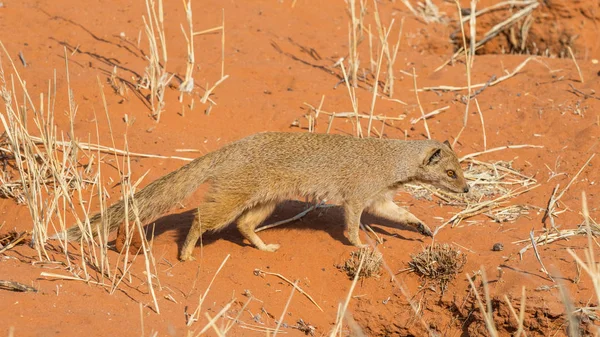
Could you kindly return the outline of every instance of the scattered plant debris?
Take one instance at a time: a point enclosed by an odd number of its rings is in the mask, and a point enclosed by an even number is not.
[[[8,231],[10,232],[4,234],[0,234],[0,253],[4,252],[10,249],[19,244],[23,244],[24,243],[24,239],[27,233],[27,231],[22,231],[24,232],[19,233],[13,230],[14,231]]]
[[[18,292],[38,292],[38,290],[32,287],[23,284],[18,282],[10,281],[0,280],[0,289],[1,289]]]
[[[466,255],[450,245],[444,244],[435,244],[425,248],[423,252],[415,255],[411,255],[411,261],[409,261],[409,266],[413,271],[419,275],[438,282],[443,293],[446,289],[448,285],[461,271],[467,260]]]
[[[299,320],[298,318],[297,324],[293,326],[290,327],[296,329],[297,329],[301,331],[306,335],[314,336],[315,334],[316,327],[304,321],[300,318]]]
[[[369,247],[367,247],[351,252],[350,257],[343,265],[337,267],[345,272],[350,278],[354,278],[357,272],[360,262],[364,258],[363,268],[360,271],[359,278],[379,277],[381,267],[383,260],[381,252],[376,251]]]

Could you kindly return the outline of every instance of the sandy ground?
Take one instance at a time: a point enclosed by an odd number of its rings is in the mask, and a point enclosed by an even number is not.
[[[185,24],[185,10],[180,2],[164,3],[168,58],[167,71],[176,75],[165,94],[166,104],[159,123],[152,118],[146,100],[130,85],[120,94],[113,91],[107,81],[114,70],[121,81],[135,84],[146,68],[147,41],[143,33],[144,2],[114,3],[91,1],[6,1],[0,7],[0,38],[36,103],[57,74],[56,126],[65,133],[69,128],[65,52],[68,57],[71,87],[78,107],[74,130],[80,141],[95,139],[98,125],[100,145],[112,145],[98,82],[103,85],[116,148],[124,148],[125,136],[132,152],[193,157],[201,154],[176,152],[176,149],[196,149],[203,154],[255,132],[268,131],[307,132],[307,103],[317,107],[324,95],[323,111],[352,112],[351,102],[335,62],[348,54],[348,19],[345,2],[289,1],[206,1],[192,3],[194,28],[199,31],[220,25],[224,9],[225,23],[224,73],[230,76],[216,88],[210,98],[216,103],[206,114],[207,105],[199,102],[206,89],[221,78],[221,34],[215,33],[196,36],[195,92],[179,104],[177,88],[185,72],[186,46],[179,24]],[[508,202],[529,206],[528,212],[514,221],[498,223],[481,214],[453,228],[446,226],[436,237],[436,242],[452,244],[467,255],[467,265],[444,294],[415,274],[404,271],[411,257],[432,241],[405,226],[362,217],[386,241],[379,247],[395,280],[385,270],[380,277],[358,282],[348,311],[366,336],[448,336],[487,335],[483,318],[465,275],[486,269],[496,322],[500,335],[514,334],[518,327],[503,297],[507,295],[518,308],[522,287],[526,287],[525,327],[529,336],[566,335],[565,311],[556,282],[566,286],[575,307],[597,307],[599,303],[589,276],[579,271],[567,248],[582,256],[588,242],[582,235],[539,247],[539,254],[557,282],[549,279],[531,250],[519,257],[521,245],[512,242],[528,238],[532,229],[538,236],[544,227],[541,220],[555,185],[563,189],[600,146],[600,94],[600,47],[597,42],[599,6],[592,1],[548,1],[532,21],[532,32],[562,32],[574,41],[572,46],[584,80],[583,84],[571,58],[541,57],[528,63],[517,75],[476,94],[485,123],[487,148],[522,144],[539,145],[543,148],[507,149],[477,157],[486,161],[507,160],[524,175],[534,177],[541,186]],[[316,328],[315,336],[328,335],[336,321],[339,303],[345,300],[352,282],[336,265],[342,264],[354,249],[346,239],[341,209],[329,208],[311,212],[301,220],[260,233],[264,241],[282,244],[276,254],[258,251],[245,242],[234,227],[205,236],[194,252],[196,262],[178,262],[177,254],[193,218],[192,211],[202,200],[202,189],[177,208],[155,221],[153,247],[160,285],[156,287],[160,315],[149,294],[141,256],[134,263],[131,275],[111,294],[108,287],[39,276],[43,271],[69,275],[60,264],[39,264],[36,251],[23,244],[0,255],[0,280],[15,281],[38,288],[38,293],[22,293],[0,290],[0,335],[29,336],[183,335],[200,332],[208,321],[204,313],[214,316],[235,298],[225,316],[235,317],[250,297],[254,296],[230,331],[229,336],[262,336],[266,333],[243,327],[275,328],[292,290],[291,285],[270,274],[255,275],[256,269],[282,275],[299,284],[320,305],[322,312],[303,295],[295,293],[283,317],[285,335],[298,336],[305,334],[292,328],[300,319]],[[404,19],[401,41],[395,66],[394,100],[377,100],[375,114],[403,118],[386,124],[383,135],[388,138],[425,139],[424,123],[410,123],[421,114],[414,94],[412,72],[414,67],[419,87],[467,85],[464,61],[456,62],[436,71],[453,54],[452,36],[457,36],[456,9],[451,2],[434,1],[446,18],[444,22],[427,23],[399,2],[378,2],[383,24],[395,22],[390,35],[391,44],[398,40],[400,21]],[[599,219],[599,158],[592,159],[562,197],[556,222],[560,229],[576,228],[581,222],[582,191],[586,193],[592,219]],[[422,91],[419,95],[425,113],[446,106],[450,107],[427,121],[432,138],[453,141],[463,126],[465,92]],[[528,55],[493,54],[489,50],[476,55],[471,73],[473,85],[504,76],[527,59]],[[418,200],[401,191],[396,200],[434,228],[461,209],[440,204],[440,200]],[[31,230],[31,218],[26,206],[9,199],[0,199],[0,232]],[[454,147],[459,156],[484,150],[482,127],[476,108],[471,104],[467,126]],[[141,186],[183,165],[181,160],[132,158],[131,169],[135,180],[147,172]],[[118,172],[110,155],[102,166],[105,185],[113,201],[119,199]],[[286,219],[306,209],[304,203],[292,201],[281,205],[267,222]],[[186,327],[186,314],[194,311],[221,263],[228,257],[202,303],[200,320]],[[364,83],[356,91],[360,112],[369,114],[372,93]],[[352,121],[336,117],[330,132],[352,134]],[[583,315],[582,329],[591,333],[598,331],[589,315]],[[365,40],[360,49],[361,68],[369,65],[368,47]],[[48,247],[51,260],[64,261],[64,256],[55,244]],[[540,38],[556,48],[551,56],[561,55],[561,39]],[[5,53],[1,57],[8,82],[13,71]],[[494,24],[486,21],[502,15],[495,12],[478,27],[482,34]],[[315,132],[326,132],[328,119],[319,117]],[[367,18],[374,32],[373,4],[368,4]],[[495,242],[505,245],[502,252],[491,251]],[[225,327],[232,319],[221,318],[216,325]],[[479,5],[482,9],[498,1],[482,1]],[[73,252],[72,260],[79,263],[82,255]],[[345,322],[343,336],[352,333]],[[115,261],[119,252],[109,251]]]

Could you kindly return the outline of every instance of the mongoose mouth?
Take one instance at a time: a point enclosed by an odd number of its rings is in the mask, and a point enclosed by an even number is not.
[[[445,189],[451,192],[456,193],[467,193],[470,191],[470,187],[467,185],[463,186],[465,187],[445,187]]]

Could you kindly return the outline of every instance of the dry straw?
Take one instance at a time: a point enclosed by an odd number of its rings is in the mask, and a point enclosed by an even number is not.
[[[360,272],[359,277],[360,278],[379,277],[383,260],[382,253],[370,247],[364,247],[350,253],[350,258],[346,260],[343,266],[337,267],[346,272],[349,277],[354,278],[356,274]],[[363,261],[364,266],[359,271],[360,262]]]
[[[147,17],[141,16],[144,22],[145,32],[148,42],[149,54],[146,58],[149,63],[145,70],[144,75],[139,84],[139,88],[144,88],[150,90],[150,103],[153,115],[158,123],[160,121],[160,117],[165,105],[164,96],[166,88],[174,75],[170,74],[166,71],[167,59],[167,53],[166,40],[164,26],[164,16],[162,0],[158,0],[158,4],[153,0],[146,0]]]
[[[421,276],[434,281],[439,285],[443,294],[450,282],[454,280],[461,271],[467,260],[466,255],[462,253],[458,250],[451,246],[446,244],[434,244],[426,247],[422,252],[411,256],[411,261],[408,262],[410,268],[416,273]]]
[[[98,231],[97,227],[93,228],[89,221],[89,212],[95,203],[93,191],[97,189],[98,201],[102,213],[106,192],[102,184],[100,147],[86,146],[80,143],[75,132],[75,118],[78,108],[70,83],[68,55],[65,50],[65,63],[68,107],[67,114],[69,120],[68,141],[64,140],[65,136],[59,132],[54,124],[54,111],[57,97],[56,73],[53,81],[49,81],[47,95],[41,94],[39,104],[34,105],[27,89],[13,64],[10,85],[0,62],[0,89],[6,112],[0,113],[0,121],[5,130],[6,141],[3,153],[10,154],[19,178],[14,181],[28,207],[33,222],[32,239],[39,261],[53,261],[48,252],[46,243],[49,230],[64,232],[73,220],[81,228],[83,236],[77,251],[72,251],[71,245],[65,240],[57,241],[63,254],[65,270],[72,275],[42,273],[41,277],[55,277],[106,286],[114,290],[119,284],[114,281],[121,270],[118,262],[114,265],[114,271],[108,256],[107,233],[100,233],[96,242],[92,238],[92,233]],[[152,294],[155,311],[159,310],[153,288],[158,281],[150,246],[146,244],[144,248],[144,259],[146,263],[147,286]],[[123,188],[132,191],[136,187],[131,185],[119,168]],[[146,237],[139,223],[138,230],[141,236]],[[15,76],[21,86],[17,89],[14,82]],[[76,263],[71,259],[78,254],[80,258]],[[101,89],[105,111],[107,111],[106,102]],[[24,98],[23,102],[16,101],[19,96]],[[123,268],[123,278],[127,272],[128,268]],[[125,157],[129,164],[129,157],[125,150]],[[1,42],[5,55],[9,56]],[[33,132],[40,136],[32,136]],[[97,138],[99,133],[96,125]]]

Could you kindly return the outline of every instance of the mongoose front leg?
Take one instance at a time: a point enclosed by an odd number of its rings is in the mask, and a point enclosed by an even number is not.
[[[255,232],[255,228],[259,225],[272,213],[276,206],[276,202],[270,202],[257,205],[245,211],[237,220],[237,227],[241,234],[257,248],[262,251],[273,252],[277,251],[281,246],[278,244],[265,244]]]
[[[351,243],[355,246],[361,248],[368,246],[368,245],[362,243],[359,236],[360,223],[360,219],[362,212],[364,208],[356,203],[347,203],[344,205],[345,215],[345,219],[346,225],[348,229],[348,238]]]
[[[411,213],[395,204],[392,200],[376,200],[370,204],[367,210],[368,212],[392,221],[414,225],[421,234],[432,237],[433,234],[429,227],[426,225],[419,219]]]

